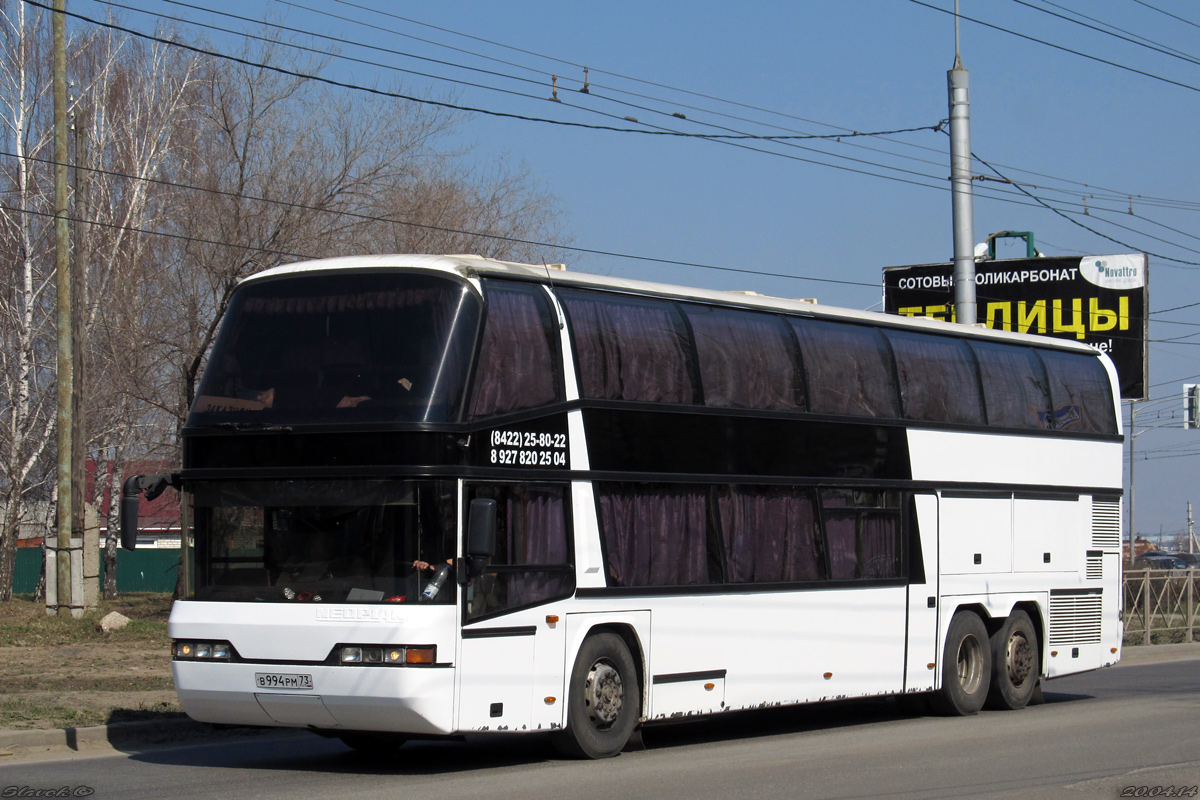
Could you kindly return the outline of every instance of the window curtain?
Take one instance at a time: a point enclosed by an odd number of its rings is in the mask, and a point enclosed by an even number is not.
[[[631,486],[610,484],[597,486],[597,498],[602,534],[607,552],[608,578],[611,586],[669,586],[707,583],[707,511],[706,492],[697,488],[660,485]]]
[[[1020,346],[971,340],[970,346],[977,356],[983,388],[988,424],[992,426],[1031,429],[1044,429],[1049,426],[1050,414],[1049,391],[1042,365],[1031,350]]]
[[[732,487],[718,497],[718,509],[725,551],[728,583],[820,580],[824,572],[818,544],[813,500],[808,493],[791,489]]]
[[[873,417],[899,417],[897,393],[889,355],[879,332],[871,327],[803,318],[789,318],[799,342],[806,375],[811,411],[819,413],[842,414]]]
[[[973,355],[964,342],[952,338],[887,330],[886,335],[892,347],[897,368],[904,416],[910,419],[980,424],[984,422],[983,408]]]
[[[561,400],[553,347],[545,323],[548,310],[546,298],[539,287],[515,287],[488,281],[486,285],[487,308],[484,332],[470,407],[470,418],[477,418],[547,405]]]
[[[669,302],[608,297],[598,293],[560,290],[559,295],[568,313],[578,366],[581,394],[589,398],[687,404],[695,402],[695,392],[689,368],[690,346],[680,317],[674,304]]]
[[[1088,354],[1038,349],[1038,353],[1045,365],[1050,378],[1050,389],[1055,429],[1093,433],[1116,433],[1116,422],[1114,404],[1109,377],[1099,359]]]
[[[505,575],[507,582],[507,606],[514,607],[534,603],[562,593],[570,575],[541,572],[536,567],[569,565],[569,555],[563,493],[557,489],[533,489],[529,490],[516,490],[509,494],[506,501],[506,521],[507,565],[531,567],[524,572]]]
[[[901,571],[899,539],[900,529],[900,516],[894,513],[880,512],[865,512],[860,517],[860,541],[862,557],[861,578],[887,578],[900,577]]]
[[[694,336],[705,405],[720,407],[764,409],[799,409],[796,367],[789,348],[790,337],[783,321],[774,315],[690,305],[684,307]]]

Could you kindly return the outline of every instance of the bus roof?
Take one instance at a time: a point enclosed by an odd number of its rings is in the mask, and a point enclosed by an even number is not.
[[[891,327],[919,329],[937,333],[1027,342],[1030,335],[921,317],[909,317],[822,305],[810,300],[782,298],[741,291],[712,290],[568,271],[560,264],[537,265],[503,261],[470,254],[433,255],[429,254],[375,254],[317,259],[278,266],[247,277],[248,281],[306,272],[320,272],[341,270],[416,269],[445,272],[469,279],[478,288],[477,279],[481,277],[506,277],[537,282],[557,287],[599,288],[638,294],[715,303],[728,306],[799,313],[815,317],[855,320]],[[1039,345],[1098,354],[1097,350],[1085,344],[1058,338],[1035,335]],[[948,294],[948,305],[953,301]]]

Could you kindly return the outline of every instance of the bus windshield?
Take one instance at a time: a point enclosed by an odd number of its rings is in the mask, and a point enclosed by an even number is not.
[[[471,350],[480,317],[480,301],[466,283],[446,277],[402,271],[357,273],[304,273],[247,283],[235,292],[188,418],[188,426],[372,422],[445,422],[458,420]]]
[[[454,483],[449,481],[300,479],[296,480],[197,481],[189,486],[194,514],[196,573],[194,599],[214,601],[395,603],[454,602],[453,574],[443,574],[439,589],[429,596],[428,585],[455,554]]]

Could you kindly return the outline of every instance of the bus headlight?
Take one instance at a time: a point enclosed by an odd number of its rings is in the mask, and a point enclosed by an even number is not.
[[[419,664],[423,665],[436,663],[436,646],[356,645],[344,645],[337,649],[337,660],[339,664],[372,666],[377,665],[399,666]]]
[[[189,641],[179,640],[172,643],[172,656],[176,660],[233,661],[234,652],[231,644],[226,641]]]

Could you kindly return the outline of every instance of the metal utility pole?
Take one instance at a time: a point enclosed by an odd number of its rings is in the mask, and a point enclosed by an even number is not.
[[[1130,482],[1128,510],[1129,562],[1131,568],[1136,558],[1135,546],[1136,542],[1135,535],[1135,484],[1134,480],[1135,462],[1134,448],[1137,434],[1135,429],[1136,423],[1136,401],[1130,401],[1130,416],[1129,439],[1130,446],[1129,455],[1129,468]]]
[[[56,518],[56,582],[57,616],[73,615],[71,544],[73,528],[72,497],[73,423],[72,412],[73,384],[72,289],[69,246],[67,162],[68,156],[66,111],[65,0],[54,0],[52,13],[55,222],[57,313],[57,491]]]
[[[1196,538],[1194,533],[1193,524],[1192,504],[1189,500],[1187,504],[1188,516],[1188,553],[1195,553],[1195,548]]]
[[[955,0],[955,67],[948,72],[949,108],[953,228],[955,316],[956,322],[974,325],[977,321],[973,221],[973,193],[971,161],[968,71],[962,65],[959,49],[959,33],[958,4]]]

